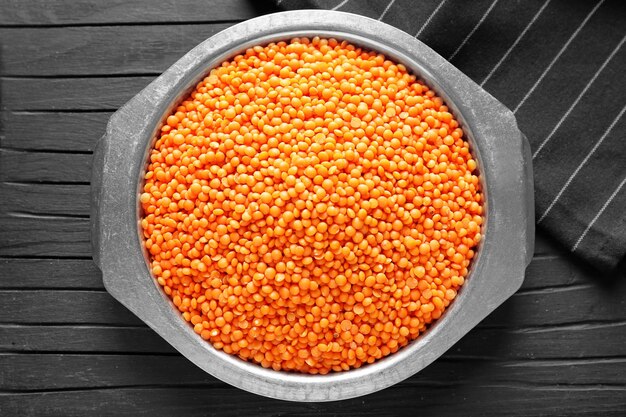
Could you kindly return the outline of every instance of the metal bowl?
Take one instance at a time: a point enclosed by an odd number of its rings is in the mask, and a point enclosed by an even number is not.
[[[102,271],[104,284],[108,292],[195,364],[217,378],[242,389],[269,397],[297,401],[325,401],[345,399],[375,392],[403,380],[421,370],[441,355],[516,291],[522,283],[525,269],[532,256],[534,237],[533,187],[531,161],[527,140],[519,130],[513,113],[435,52],[413,37],[389,25],[358,15],[334,11],[302,10],[267,15],[232,26],[203,42],[180,59],[112,116],[94,155],[92,183],[92,240],[94,259]],[[335,37],[384,54],[389,58],[404,65],[436,91],[446,102],[465,131],[474,155],[478,160],[486,208],[483,239],[464,286],[441,318],[408,346],[389,356],[357,369],[324,375],[307,375],[266,369],[216,349],[197,335],[151,276],[140,230],[139,197],[149,152],[165,117],[214,66],[252,46],[303,36]]]

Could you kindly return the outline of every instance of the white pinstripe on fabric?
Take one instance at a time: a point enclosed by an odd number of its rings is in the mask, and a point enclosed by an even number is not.
[[[471,37],[482,24],[484,22],[491,11],[495,6],[499,0],[494,0],[490,6],[483,15],[479,21],[456,49],[450,56],[448,59],[448,61],[452,60],[463,47],[468,42]]]
[[[581,99],[595,81],[600,74],[618,51],[626,40],[626,36],[625,35],[617,46],[611,53],[587,84],[564,114],[557,123],[552,130],[535,151],[532,156],[533,160],[535,158],[548,142],[577,105]]]
[[[541,223],[545,218],[557,202],[581,169],[587,162],[611,131],[620,119],[626,110],[626,104],[617,116],[612,122],[594,146],[570,176],[566,182],[548,207],[544,212],[537,222],[537,223]]]
[[[392,6],[396,0],[390,0],[390,1],[387,5],[378,19],[380,21],[382,20]]]
[[[525,95],[513,111],[514,115],[519,109],[526,101],[534,91],[556,62],[568,47],[573,40],[575,38],[598,8],[602,5],[605,0],[600,0],[588,14],[585,18],[569,38],[553,59],[549,64],[547,68],[543,71],[539,78]]]
[[[350,0],[344,0],[342,1],[331,9],[332,11],[337,10],[345,5]]]
[[[626,182],[626,176],[603,205],[598,212],[587,226],[583,232],[579,237],[571,249],[571,252],[574,252],[578,247],[589,231],[602,214],[606,209],[611,202],[617,195]]]
[[[533,17],[511,46],[497,63],[483,80],[480,84],[481,88],[487,82],[502,64],[528,31],[544,10],[549,4],[552,0],[546,0],[546,1]]]
[[[439,4],[435,9],[429,16],[424,23],[420,28],[414,37],[418,39],[419,36],[428,25],[433,18],[442,7],[447,1],[448,0],[444,0],[439,3]]]

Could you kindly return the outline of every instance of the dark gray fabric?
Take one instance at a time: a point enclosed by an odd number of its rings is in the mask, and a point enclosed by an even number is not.
[[[626,119],[624,115],[626,107],[626,48],[626,2],[617,0],[530,0],[522,1],[500,0],[478,0],[470,2],[459,0],[274,0],[284,9],[307,8],[325,8],[361,14],[393,25],[417,37],[443,56],[514,111],[521,129],[528,137],[533,150],[536,196],[537,225],[549,232],[567,249],[601,270],[611,271],[626,254]]]

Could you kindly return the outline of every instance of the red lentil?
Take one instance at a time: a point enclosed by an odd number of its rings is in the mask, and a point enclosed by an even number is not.
[[[396,351],[415,338],[443,313],[463,284],[481,236],[482,202],[476,164],[458,123],[440,97],[401,66],[380,55],[334,39],[300,38],[251,48],[213,70],[166,119],[151,153],[140,200],[144,215],[141,223],[154,277],[196,332],[218,349],[274,369],[319,374],[359,367]]]

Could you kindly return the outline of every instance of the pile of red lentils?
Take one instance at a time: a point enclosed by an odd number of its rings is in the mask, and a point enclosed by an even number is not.
[[[401,66],[380,55],[334,39],[298,38],[253,48],[214,69],[168,117],[151,152],[141,202],[143,210],[142,227],[154,277],[198,335],[220,350],[277,370],[320,374],[360,367],[397,351],[414,339],[445,311],[463,284],[481,234],[483,206],[475,163],[460,126],[440,97]]]

